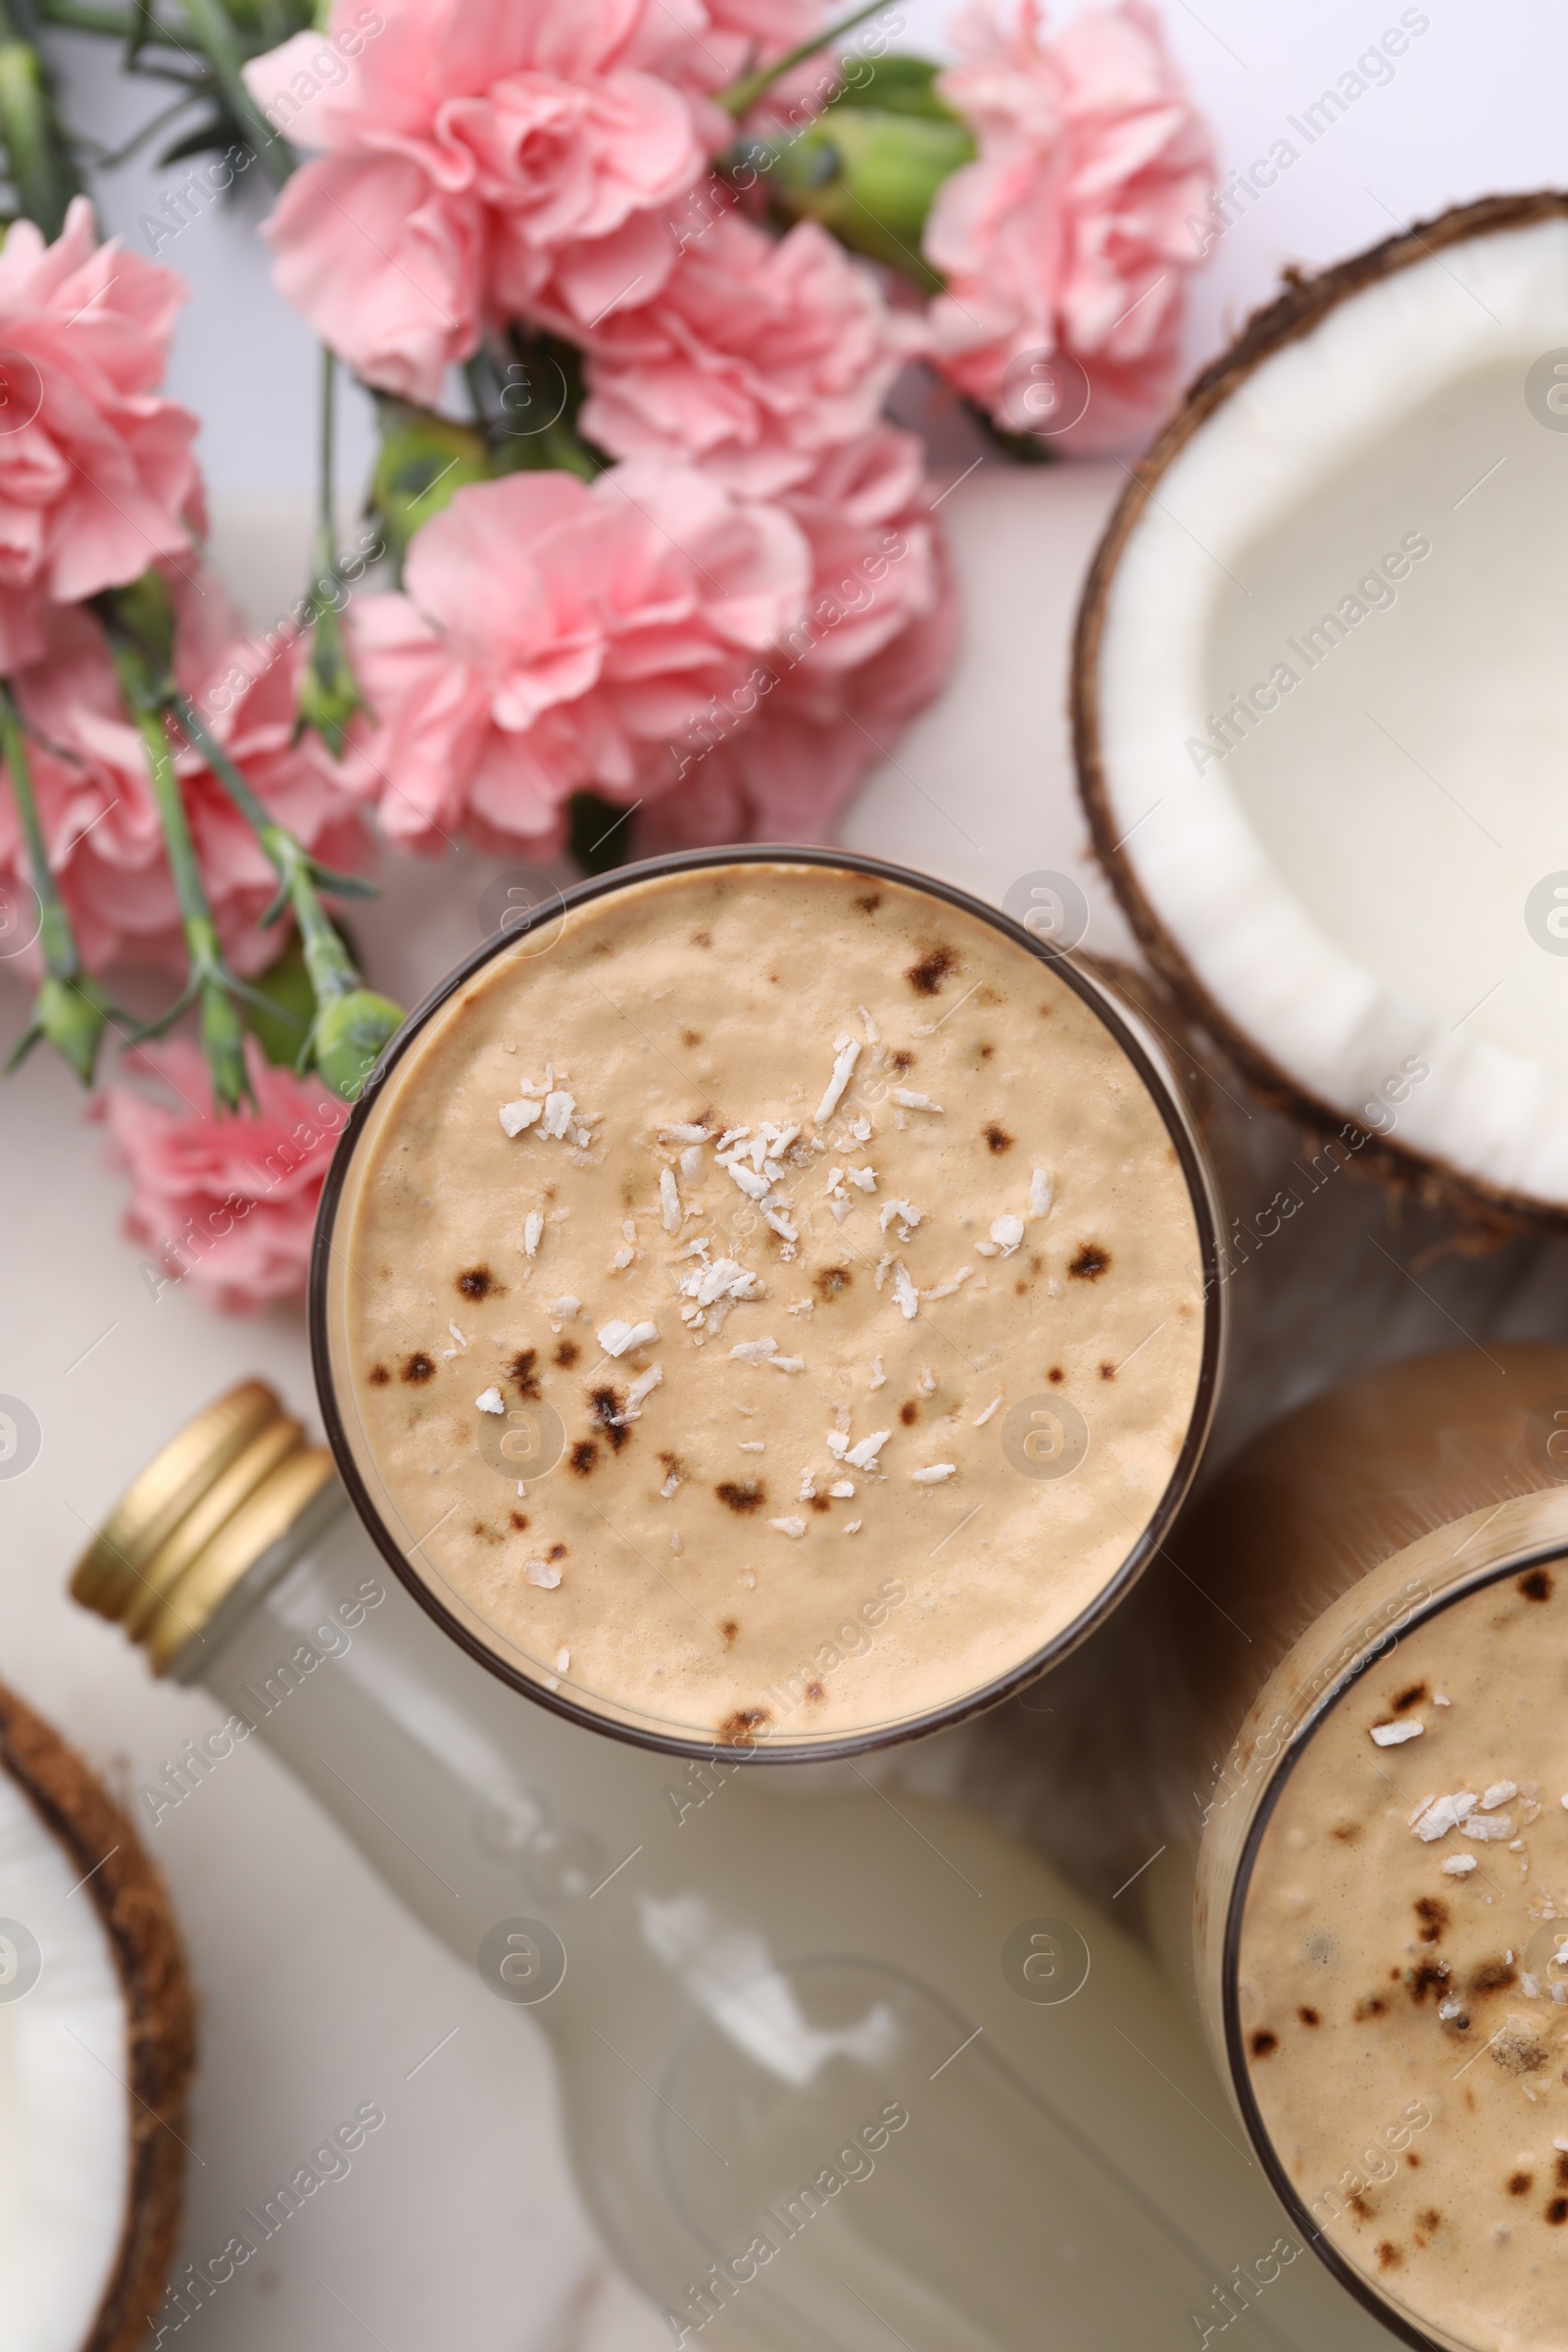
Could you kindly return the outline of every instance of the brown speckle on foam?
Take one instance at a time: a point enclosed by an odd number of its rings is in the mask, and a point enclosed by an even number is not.
[[[509,1513],[509,1523],[514,1530],[519,1532],[526,1531],[529,1525],[529,1521],[527,1515],[514,1509]]]
[[[570,1467],[578,1476],[588,1476],[593,1470],[599,1457],[599,1448],[593,1441],[584,1439],[575,1442],[569,1449],[567,1458]]]
[[[537,1350],[533,1348],[520,1349],[514,1354],[506,1368],[508,1377],[514,1383],[520,1396],[526,1399],[539,1399],[540,1390],[536,1374]]]
[[[906,976],[916,994],[933,997],[940,992],[943,981],[955,967],[956,959],[951,950],[945,947],[936,947],[927,951],[906,972]]]
[[[1548,2064],[1551,2053],[1547,2045],[1531,2034],[1510,2027],[1497,2035],[1492,2043],[1490,2054],[1494,2064],[1505,2073],[1520,2077],[1539,2072]]]
[[[462,1296],[472,1300],[481,1300],[500,1288],[488,1267],[481,1265],[463,1270],[455,1277],[456,1287]]]
[[[1506,2182],[1507,2193],[1514,2196],[1522,2196],[1528,2193],[1533,2184],[1534,2175],[1527,2171],[1517,2171],[1510,2176]]]
[[[899,1407],[899,1417],[904,1426],[911,1426],[918,1417],[918,1402],[914,1399],[907,1399]]]
[[[1085,1280],[1096,1280],[1109,1267],[1111,1260],[1108,1252],[1097,1244],[1087,1243],[1081,1246],[1068,1270],[1070,1277]]]
[[[1403,2259],[1401,2249],[1393,2240],[1383,2240],[1377,2248],[1380,2268],[1386,2271],[1399,2267]]]
[[[735,1710],[717,1726],[719,1740],[726,1745],[755,1745],[757,1735],[768,1720],[768,1709],[755,1707]]]
[[[1483,1961],[1471,1972],[1466,1988],[1471,1994],[1488,1992],[1510,1987],[1517,1982],[1517,1973],[1512,1964],[1500,1958]]]
[[[984,1129],[985,1140],[991,1152],[1000,1154],[1012,1148],[1015,1139],[1004,1131],[1001,1126],[993,1122]]]
[[[1278,2046],[1278,2035],[1271,2031],[1264,2029],[1255,2032],[1251,2034],[1249,2047],[1253,2058],[1261,2058],[1270,2055]]]
[[[590,1396],[590,1414],[614,1451],[619,1451],[633,1433],[623,1419],[623,1401],[610,1386],[593,1389]]]
[[[760,1509],[765,1500],[765,1490],[761,1482],[754,1480],[742,1483],[729,1481],[719,1483],[714,1490],[717,1496],[731,1511],[743,1515],[753,1513]]]
[[[579,1359],[581,1350],[577,1343],[570,1340],[563,1340],[554,1352],[553,1361],[559,1368],[569,1369],[576,1364]]]
[[[731,1619],[727,1619],[722,1622],[720,1628],[726,1646],[732,1646],[740,1631],[737,1621]]]
[[[1419,1682],[1407,1688],[1396,1695],[1391,1702],[1394,1714],[1403,1713],[1425,1700],[1429,1695],[1429,1688],[1425,1682]]]
[[[851,1270],[843,1266],[831,1266],[819,1270],[813,1278],[814,1287],[819,1297],[825,1301],[835,1299],[851,1285],[853,1278]]]
[[[386,1366],[378,1363],[372,1367],[368,1375],[369,1382],[377,1387],[387,1385],[390,1379],[390,1375]]]
[[[406,1358],[401,1368],[401,1378],[410,1385],[423,1385],[434,1376],[436,1367],[432,1359],[422,1351],[415,1351]]]
[[[1538,1567],[1528,1571],[1518,1579],[1517,1589],[1525,1598],[1538,1602],[1544,1602],[1550,1599],[1553,1590],[1553,1582],[1549,1573],[1544,1568]]]
[[[1544,2209],[1544,2218],[1551,2226],[1561,2226],[1568,2218],[1568,2197],[1558,2196],[1551,2199]]]
[[[1414,1909],[1421,1924],[1420,1938],[1424,1943],[1439,1942],[1450,1917],[1447,1905],[1437,1897],[1423,1896],[1415,1900]]]
[[[1300,2023],[1309,2028],[1317,2028],[1321,2022],[1320,2013],[1311,2006],[1303,2005],[1298,2008],[1298,2016]]]

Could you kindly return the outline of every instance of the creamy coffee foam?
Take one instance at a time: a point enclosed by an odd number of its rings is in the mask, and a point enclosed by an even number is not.
[[[355,1152],[332,1236],[333,1372],[350,1440],[371,1498],[436,1598],[509,1666],[610,1718],[688,1738],[807,1742],[917,1719],[986,1689],[1047,1646],[1115,1579],[1164,1498],[1193,1424],[1205,1344],[1203,1250],[1187,1182],[1159,1109],[1121,1045],[1059,974],[988,923],[917,890],[839,868],[737,863],[645,879],[595,899],[498,955],[434,1013],[390,1076]]]
[[[1264,1833],[1246,1899],[1239,1957],[1239,2015],[1251,2086],[1272,2143],[1318,2230],[1392,2301],[1450,2341],[1485,2352],[1543,2352],[1562,2344],[1568,2236],[1568,1566],[1556,1562],[1513,1571],[1414,1627],[1336,1703],[1295,1766]]]

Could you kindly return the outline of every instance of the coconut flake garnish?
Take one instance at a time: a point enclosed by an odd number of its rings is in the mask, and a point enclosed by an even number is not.
[[[761,1362],[777,1355],[778,1344],[775,1338],[769,1337],[736,1344],[729,1351],[730,1357],[745,1362]]]
[[[660,1337],[658,1325],[651,1321],[643,1321],[634,1325],[621,1319],[612,1319],[597,1332],[598,1343],[608,1356],[618,1357],[630,1349],[655,1343]]]
[[[661,1170],[660,1188],[662,1223],[665,1231],[672,1234],[678,1231],[682,1220],[682,1210],[675,1179],[671,1171],[666,1167]]]
[[[777,1531],[793,1539],[803,1539],[807,1531],[807,1523],[803,1518],[793,1515],[772,1519],[769,1524]]]
[[[849,1440],[845,1434],[835,1430],[825,1433],[825,1442],[829,1450],[838,1460],[842,1460],[848,1451]]]
[[[1427,1843],[1442,1838],[1470,1815],[1478,1801],[1476,1792],[1461,1791],[1453,1794],[1440,1795],[1427,1801],[1418,1808],[1410,1823],[1417,1837]]]
[[[570,1128],[575,1107],[575,1102],[572,1094],[557,1089],[548,1095],[545,1102],[543,1119],[539,1130],[542,1135],[556,1140],[564,1137]]]
[[[842,1531],[846,1536],[853,1535],[859,1531],[863,1523],[860,1519],[846,1523]]]
[[[558,1673],[564,1674],[569,1669],[570,1661],[570,1652],[568,1647],[564,1645],[557,1651],[554,1662]]]
[[[658,1134],[662,1142],[691,1146],[700,1144],[707,1140],[707,1128],[695,1123],[678,1123],[660,1127]]]
[[[794,1243],[799,1241],[798,1228],[784,1215],[774,1207],[763,1205],[763,1217],[769,1227],[787,1242]]]
[[[924,1094],[895,1087],[891,1092],[891,1099],[895,1104],[906,1109],[923,1110],[940,1113],[945,1107]]]
[[[917,1227],[922,1220],[922,1213],[905,1200],[891,1198],[884,1201],[880,1211],[880,1226],[884,1234],[895,1219],[902,1220],[901,1238],[907,1240],[913,1228]]]
[[[972,1269],[966,1266],[959,1269],[956,1275],[949,1282],[931,1287],[920,1293],[920,1297],[927,1300],[938,1300],[956,1295],[972,1276]]]
[[[999,1395],[991,1402],[975,1419],[971,1425],[976,1428],[982,1428],[991,1420],[1004,1401],[1003,1396]]]
[[[835,1166],[828,1171],[823,1192],[830,1197],[836,1194],[842,1197],[842,1181],[844,1173],[843,1167]]]
[[[478,1409],[488,1414],[497,1415],[503,1414],[506,1408],[500,1388],[493,1386],[483,1391],[474,1400]]]
[[[894,1298],[906,1320],[917,1316],[919,1300],[916,1289],[903,1261],[899,1259],[895,1266]]]
[[[765,1449],[765,1442],[758,1441],[744,1441],[738,1443],[738,1450],[754,1453],[763,1453]]]
[[[536,1255],[543,1236],[544,1218],[540,1211],[530,1211],[525,1219],[524,1236],[524,1254],[530,1258]]]
[[[879,1354],[872,1358],[872,1370],[868,1383],[869,1388],[873,1393],[886,1384],[888,1378],[883,1368],[881,1355]],[[1568,1808],[1568,1796],[1564,1796],[1564,1805]]]
[[[845,1171],[849,1181],[867,1194],[874,1193],[876,1186],[876,1172],[868,1165],[858,1168],[850,1168]]]
[[[1462,1825],[1464,1835],[1483,1842],[1507,1840],[1514,1836],[1514,1826],[1510,1816],[1498,1814],[1484,1817],[1473,1812]]]
[[[922,1485],[933,1485],[942,1483],[956,1473],[956,1465],[950,1463],[940,1463],[916,1469],[911,1474],[913,1482]]]
[[[815,1115],[815,1124],[822,1125],[832,1116],[852,1077],[861,1050],[860,1044],[845,1033],[835,1041],[835,1059],[831,1075]]]
[[[544,1109],[543,1102],[518,1100],[500,1106],[499,1112],[500,1124],[509,1138],[514,1138],[540,1118]]]
[[[1518,1794],[1518,1786],[1510,1781],[1500,1781],[1490,1787],[1480,1800],[1480,1811],[1490,1813],[1508,1802]]]
[[[683,1278],[679,1286],[681,1294],[695,1300],[698,1308],[709,1306],[720,1299],[752,1299],[762,1296],[759,1278],[752,1270],[743,1268],[733,1258],[721,1257],[710,1265],[701,1266]]]
[[[656,1365],[645,1369],[629,1386],[624,1412],[616,1418],[623,1419],[632,1417],[645,1399],[662,1382],[663,1377],[662,1368]]]
[[[1408,1720],[1400,1722],[1390,1722],[1370,1726],[1370,1736],[1374,1742],[1383,1747],[1397,1745],[1421,1735],[1426,1727],[1418,1720]]]
[[[719,1154],[719,1164],[725,1167],[740,1190],[753,1201],[762,1201],[773,1189],[768,1179],[732,1156],[726,1157]]]
[[[1457,1877],[1467,1876],[1478,1867],[1477,1859],[1472,1855],[1458,1854],[1446,1858],[1440,1866],[1445,1874]]]
[[[700,1183],[703,1172],[703,1159],[701,1146],[690,1146],[681,1152],[678,1164],[682,1180],[690,1186]]]
[[[891,1430],[882,1430],[871,1434],[847,1450],[842,1458],[849,1467],[860,1470],[870,1470],[876,1465],[878,1454],[892,1434]]]
[[[534,1586],[544,1590],[555,1590],[562,1582],[560,1569],[543,1559],[534,1559],[525,1563],[522,1572],[525,1580]]]
[[[552,1315],[564,1320],[573,1318],[580,1312],[581,1300],[572,1295],[564,1295],[549,1302],[549,1310]]]
[[[1030,1217],[1045,1217],[1052,1207],[1054,1197],[1054,1182],[1050,1172],[1036,1166],[1032,1171],[1029,1188],[1028,1206]]]
[[[797,1374],[805,1370],[807,1361],[804,1357],[775,1354],[765,1359],[774,1369],[786,1374]]]
[[[842,1479],[832,1483],[827,1491],[831,1497],[839,1499],[852,1498],[857,1491],[853,1481]]]
[[[1022,1219],[1014,1215],[1006,1214],[994,1219],[990,1228],[991,1238],[1004,1256],[1009,1256],[1015,1252],[1024,1238],[1025,1227]]]

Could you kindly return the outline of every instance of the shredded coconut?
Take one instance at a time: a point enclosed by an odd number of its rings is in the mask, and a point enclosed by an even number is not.
[[[851,1132],[855,1139],[862,1145],[870,1140],[873,1132],[872,1124],[868,1118],[862,1116],[853,1123]]]
[[[554,1662],[558,1673],[564,1674],[569,1669],[570,1661],[570,1652],[568,1647],[564,1645],[557,1651]]]
[[[691,1146],[698,1145],[705,1141],[707,1132],[704,1126],[694,1123],[679,1123],[661,1127],[658,1132],[662,1142]]]
[[[852,1447],[841,1457],[849,1467],[860,1470],[870,1470],[876,1463],[878,1454],[892,1433],[888,1430],[883,1430],[871,1434]]]
[[[904,1263],[900,1259],[895,1267],[894,1298],[905,1319],[913,1319],[918,1313],[918,1293]]]
[[[662,1368],[656,1365],[644,1370],[630,1385],[627,1394],[625,1413],[618,1418],[630,1418],[649,1395],[662,1383],[663,1377]]]
[[[1050,1211],[1054,1198],[1054,1184],[1052,1176],[1046,1170],[1036,1167],[1031,1174],[1028,1201],[1029,1215],[1037,1218],[1046,1216]]]
[[[845,1171],[849,1181],[867,1194],[874,1193],[876,1186],[876,1172],[868,1165],[858,1168],[850,1168]]]
[[[660,1187],[662,1223],[665,1231],[672,1234],[678,1231],[682,1220],[682,1210],[675,1179],[671,1171],[666,1167],[661,1170]]]
[[[478,1409],[488,1414],[497,1415],[503,1414],[506,1408],[502,1395],[498,1387],[492,1386],[483,1391],[474,1400]]]
[[[901,1220],[901,1238],[907,1240],[913,1230],[922,1220],[922,1213],[906,1200],[890,1198],[883,1204],[880,1211],[880,1226],[884,1234],[895,1220]]]
[[[852,1498],[857,1491],[854,1482],[846,1479],[842,1479],[832,1483],[828,1489],[829,1496],[838,1499]]]
[[[877,1354],[872,1361],[872,1371],[867,1385],[873,1393],[886,1384],[887,1378],[883,1368],[881,1356]],[[1563,1802],[1568,1808],[1568,1796],[1565,1796]]]
[[[1473,1812],[1463,1824],[1464,1835],[1480,1841],[1506,1841],[1514,1837],[1514,1825],[1510,1816],[1497,1814],[1483,1817]]]
[[[1431,1842],[1442,1838],[1470,1815],[1478,1800],[1474,1792],[1462,1791],[1454,1794],[1440,1795],[1427,1801],[1419,1807],[1410,1825],[1422,1841]]]
[[[1441,1865],[1442,1871],[1446,1874],[1457,1877],[1467,1876],[1478,1867],[1477,1859],[1473,1855],[1457,1854],[1445,1859]]]
[[[1370,1727],[1370,1736],[1374,1742],[1383,1747],[1400,1744],[1422,1734],[1425,1728],[1423,1723],[1417,1719],[1378,1724]]]
[[[956,1465],[950,1463],[940,1463],[914,1470],[911,1474],[913,1482],[922,1485],[933,1485],[942,1483],[956,1473]]]
[[[514,1138],[541,1117],[544,1107],[542,1102],[518,1100],[500,1106],[499,1117],[503,1129],[508,1136]]]
[[[598,1331],[598,1343],[608,1356],[618,1357],[630,1349],[658,1342],[660,1335],[657,1325],[651,1321],[643,1321],[634,1325],[623,1320],[613,1319]]]
[[[999,1394],[975,1420],[971,1426],[977,1428],[984,1427],[995,1414],[1004,1400]]]
[[[550,1313],[562,1319],[573,1319],[580,1310],[581,1300],[572,1295],[564,1295],[549,1302]]]
[[[529,1259],[536,1255],[543,1236],[544,1218],[540,1211],[530,1211],[525,1219],[524,1236],[524,1250]]]
[[[1500,1781],[1490,1787],[1480,1800],[1479,1809],[1483,1812],[1493,1812],[1515,1797],[1519,1793],[1517,1785],[1510,1781]]]
[[[1015,1252],[1024,1238],[1025,1227],[1022,1219],[1013,1215],[1004,1215],[992,1221],[990,1229],[991,1237],[1004,1256],[1009,1256]]]
[[[560,1569],[543,1559],[534,1559],[525,1563],[522,1573],[526,1581],[540,1589],[553,1590],[559,1587],[562,1581]]]
[[[694,1145],[682,1151],[679,1157],[680,1177],[690,1186],[700,1182],[703,1171],[702,1148]]]
[[[804,1371],[806,1362],[803,1357],[774,1354],[766,1359],[773,1368],[783,1373],[794,1374]]]
[[[565,1136],[571,1123],[576,1102],[570,1093],[556,1089],[546,1097],[540,1133],[545,1136],[558,1139]]]
[[[945,1107],[924,1094],[895,1087],[891,1092],[891,1099],[899,1107],[940,1112]]]
[[[793,1515],[770,1520],[770,1525],[777,1531],[793,1539],[803,1538],[807,1531],[807,1523],[803,1518]]]
[[[778,1353],[778,1344],[775,1338],[768,1337],[741,1343],[733,1346],[729,1351],[731,1358],[746,1362],[765,1361]]]
[[[857,1007],[862,1022],[867,1043],[874,1046],[880,1042],[879,1032],[872,1015],[866,1007],[860,1005]]]
[[[852,1535],[858,1532],[863,1523],[859,1518],[852,1522],[846,1523],[842,1532],[847,1535]]]
[[[845,1034],[835,1041],[835,1059],[831,1075],[815,1115],[815,1124],[822,1125],[831,1117],[849,1084],[861,1051],[860,1044]]]

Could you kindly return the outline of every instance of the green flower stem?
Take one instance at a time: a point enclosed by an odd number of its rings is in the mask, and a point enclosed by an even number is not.
[[[154,44],[175,48],[180,46],[175,37],[150,15],[90,4],[90,0],[38,0],[38,14],[43,22],[65,28],[115,38],[127,43]]]
[[[866,0],[866,4],[854,11],[851,15],[803,43],[770,66],[744,77],[715,95],[714,102],[737,120],[744,116],[766,90],[798,65],[838,41],[868,18],[878,14],[886,4],[886,0]]]
[[[59,236],[71,199],[80,191],[81,183],[58,119],[42,61],[7,0],[0,0],[0,126],[9,173],[22,209],[50,241]]]
[[[369,887],[351,877],[333,875],[315,860],[290,831],[272,819],[235,765],[184,698],[173,694],[169,705],[179,726],[255,831],[262,850],[280,877],[280,893],[267,920],[288,904],[295,914],[317,1012],[298,1058],[301,1069],[313,1063],[339,1095],[355,1100],[382,1048],[403,1024],[403,1007],[367,987],[338,931],[321,906],[320,889],[339,895],[370,896]]]
[[[11,782],[27,858],[32,886],[41,906],[40,943],[49,976],[65,980],[73,979],[81,971],[81,962],[68,913],[53,878],[32,784],[31,772],[20,716],[8,682],[0,682],[0,754]]]
[[[243,1054],[243,1028],[235,999],[243,987],[227,969],[196,858],[164,713],[148,699],[135,653],[116,648],[116,662],[144,749],[181,919],[190,969],[188,985],[172,1008],[143,1034],[158,1035],[193,1001],[199,1003],[201,1037],[217,1101],[231,1110],[253,1095]]]
[[[244,51],[220,0],[180,0],[193,35],[212,68],[226,103],[276,187],[282,187],[293,170],[295,159],[286,142],[273,130],[248,89],[243,76]]]
[[[6,1066],[14,1069],[40,1040],[46,1040],[68,1061],[85,1085],[91,1085],[104,1029],[114,1015],[108,998],[84,972],[69,916],[50,869],[20,715],[8,684],[0,680],[0,753],[10,779],[41,917],[39,937],[46,972],[34,999],[31,1016]]]
[[[310,594],[313,618],[310,658],[301,684],[295,740],[308,728],[316,731],[334,759],[343,758],[349,726],[357,714],[368,710],[348,656],[343,629],[335,521],[335,399],[337,365],[335,356],[324,343],[320,352],[318,518]]]

